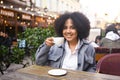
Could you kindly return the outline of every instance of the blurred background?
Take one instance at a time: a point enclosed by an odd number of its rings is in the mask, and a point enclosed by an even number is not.
[[[83,12],[89,19],[91,23],[91,29],[95,29],[89,34],[94,34],[95,31],[96,34],[102,34],[101,31],[103,31],[106,27],[108,25],[112,23],[119,23],[120,21],[120,10],[119,1],[115,0],[0,0],[0,31],[7,33],[8,35],[14,39],[15,39],[17,38],[17,34],[22,32],[27,28],[41,27],[45,28],[49,26],[47,25],[52,25],[55,19],[60,15],[66,12],[72,12],[76,11]],[[90,39],[94,39],[95,35],[93,36],[90,35]],[[99,29],[101,30],[98,30]],[[99,31],[96,31],[97,30]]]
[[[25,67],[31,65],[35,63],[35,58],[34,56],[39,45],[43,43],[46,38],[52,36],[56,36],[54,29],[53,24],[56,18],[57,18],[62,14],[68,12],[72,12],[76,11],[84,13],[89,19],[90,21],[91,28],[89,38],[88,36],[89,41],[95,41],[96,36],[100,35],[100,36],[104,37],[105,35],[105,28],[109,25],[113,23],[120,23],[120,11],[119,0],[0,0],[0,72],[3,74],[10,71],[10,72],[16,70],[16,69]],[[11,64],[15,63],[16,64],[20,67],[15,67],[17,66],[13,65],[11,70]],[[119,25],[118,30],[120,33],[120,27]]]

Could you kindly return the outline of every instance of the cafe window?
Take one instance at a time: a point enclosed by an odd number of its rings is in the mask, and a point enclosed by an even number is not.
[[[35,21],[36,21],[35,24],[37,27],[44,27],[46,23],[45,20],[45,18],[38,16],[36,16]]]
[[[18,25],[24,27],[31,27],[31,15],[20,13],[18,13],[17,16]]]
[[[15,26],[5,26],[5,31],[8,35],[9,36],[12,38],[15,38]]]
[[[11,38],[15,37],[15,22],[14,18],[9,17],[11,16],[1,15],[0,18],[0,23],[1,21],[0,26],[0,31],[4,31],[2,32],[9,34],[7,35],[11,37]]]

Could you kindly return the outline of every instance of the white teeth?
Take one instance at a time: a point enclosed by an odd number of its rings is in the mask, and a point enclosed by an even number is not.
[[[70,35],[65,35],[68,36],[72,36]]]
[[[70,36],[65,36],[68,37],[72,37]]]

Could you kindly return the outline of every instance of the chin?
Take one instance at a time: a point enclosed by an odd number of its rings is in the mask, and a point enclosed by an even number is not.
[[[65,39],[68,41],[72,41],[72,39]]]

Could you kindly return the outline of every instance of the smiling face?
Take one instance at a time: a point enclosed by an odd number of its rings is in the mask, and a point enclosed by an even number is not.
[[[63,31],[63,35],[65,39],[69,42],[73,42],[78,41],[77,38],[78,40],[78,35],[77,31],[74,26],[72,19],[70,19],[70,18],[66,20]]]

